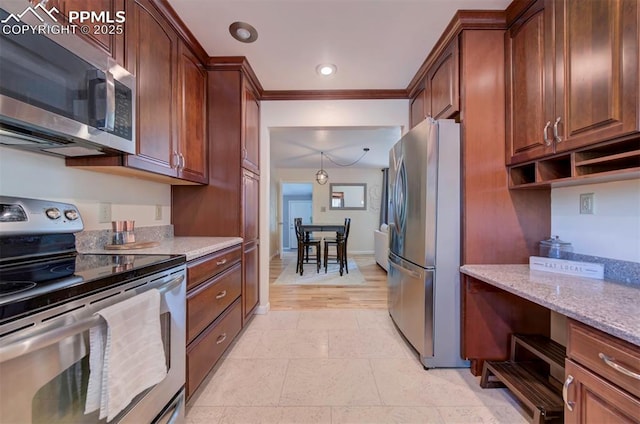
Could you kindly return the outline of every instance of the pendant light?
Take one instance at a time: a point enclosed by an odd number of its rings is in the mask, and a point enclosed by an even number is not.
[[[321,153],[321,165],[320,169],[316,174],[316,180],[318,184],[323,185],[327,183],[329,177],[327,173],[323,168],[323,157],[324,155],[322,151]]]

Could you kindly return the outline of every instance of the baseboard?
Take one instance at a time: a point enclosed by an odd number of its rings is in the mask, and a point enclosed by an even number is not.
[[[268,313],[270,309],[270,303],[265,304],[267,305],[260,305],[256,308],[254,313],[258,315],[264,315]]]
[[[347,253],[349,256],[352,255],[373,255],[375,252],[372,250],[358,251],[354,251],[349,249]]]

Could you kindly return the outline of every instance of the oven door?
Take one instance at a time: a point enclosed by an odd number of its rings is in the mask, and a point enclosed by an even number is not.
[[[161,294],[160,321],[168,373],[164,380],[135,397],[130,405],[110,422],[137,423],[151,423],[164,414],[164,410],[175,402],[175,398],[182,390],[185,380],[185,268],[180,267],[144,278],[48,311],[29,317],[35,327],[14,333],[0,340],[0,423],[48,423],[98,423],[107,421],[98,419],[98,411],[85,415],[84,411],[89,377],[89,329],[103,319],[93,314],[98,310],[153,288],[157,288]],[[184,400],[173,409],[180,411],[184,409]],[[182,416],[179,412],[174,414],[178,420]]]

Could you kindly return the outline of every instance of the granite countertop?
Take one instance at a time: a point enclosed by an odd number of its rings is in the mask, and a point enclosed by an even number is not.
[[[566,275],[541,271],[531,271],[528,265],[463,265],[460,272],[514,294],[561,314],[586,324],[639,346],[640,346],[640,286],[636,285]]]
[[[189,261],[197,258],[241,243],[243,238],[235,237],[174,237],[157,240],[161,243],[155,247],[139,249],[119,250],[108,250],[100,248],[93,248],[86,250],[79,248],[80,253],[98,253],[103,254],[107,253],[114,254],[182,254],[186,255],[186,260]]]

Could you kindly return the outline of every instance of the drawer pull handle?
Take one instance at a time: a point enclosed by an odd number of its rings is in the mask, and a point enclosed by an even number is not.
[[[615,362],[615,359],[606,355],[602,353],[599,353],[599,358],[606,364],[610,367],[623,374],[633,378],[640,381],[640,374],[639,374],[628,369]]]
[[[218,336],[217,341],[216,339],[216,344],[220,344],[224,342],[226,339],[228,334],[224,333],[222,335]]]
[[[572,383],[574,379],[573,375],[568,375],[568,376],[563,385],[562,394],[563,400],[566,406],[569,411],[573,411],[573,408],[576,402],[572,402],[568,401],[568,389],[569,387]]]
[[[224,290],[220,292],[216,295],[216,299],[220,299],[224,298],[227,294],[227,292],[228,291]]]
[[[227,263],[227,259],[225,258],[221,260],[216,262],[216,265],[221,266],[219,265],[223,265]]]

